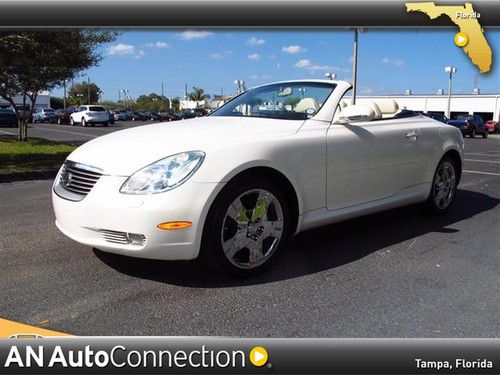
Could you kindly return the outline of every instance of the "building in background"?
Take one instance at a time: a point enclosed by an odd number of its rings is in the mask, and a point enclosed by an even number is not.
[[[36,101],[35,106],[45,108],[49,108],[50,106],[50,93],[47,91],[43,91],[39,93]],[[20,95],[14,98],[14,100],[16,105],[22,105],[23,103],[23,99]],[[5,107],[9,107],[10,103],[1,98],[0,99],[0,107],[4,108]],[[28,106],[30,102],[28,98]]]
[[[457,94],[451,96],[450,114],[452,118],[462,114],[479,115],[486,121],[491,120],[500,121],[500,94]],[[436,94],[434,95],[424,95],[405,94],[401,95],[381,95],[357,96],[357,104],[362,104],[366,102],[382,98],[388,98],[396,101],[401,109],[406,109],[424,113],[431,112],[437,112],[445,114],[447,106],[447,95]]]

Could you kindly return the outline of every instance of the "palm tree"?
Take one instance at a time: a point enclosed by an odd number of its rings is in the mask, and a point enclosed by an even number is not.
[[[193,91],[188,94],[188,99],[196,102],[198,107],[200,101],[203,101],[210,98],[210,95],[206,94],[205,95],[204,89],[196,87],[193,87]]]
[[[172,109],[176,112],[178,112],[180,109],[180,98],[176,97],[177,98],[172,98],[170,101],[170,105],[171,109]]]

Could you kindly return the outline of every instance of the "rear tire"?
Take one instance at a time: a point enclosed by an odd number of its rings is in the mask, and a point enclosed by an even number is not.
[[[488,138],[488,134],[489,136],[488,131],[487,129],[486,129],[482,136],[484,139]]]
[[[82,117],[81,122],[82,127],[86,127],[87,126],[87,122],[84,117],[83,119]]]
[[[477,130],[473,129],[470,134],[470,138],[475,138],[476,136],[476,131]]]
[[[423,204],[424,210],[435,215],[443,215],[450,209],[455,199],[457,189],[459,174],[459,170],[454,159],[447,156],[442,158],[437,167],[434,176],[430,193],[428,199]]]
[[[281,249],[285,246],[291,231],[290,207],[285,195],[277,185],[261,177],[233,180],[226,185],[215,199],[207,215],[203,231],[200,253],[200,260],[218,272],[238,277],[250,277],[262,272],[270,266]]]

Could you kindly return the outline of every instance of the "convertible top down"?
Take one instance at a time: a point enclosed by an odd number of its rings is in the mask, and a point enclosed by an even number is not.
[[[142,126],[109,134],[90,141],[76,149],[66,160],[53,184],[53,202],[58,228],[70,238],[101,250],[136,257],[171,260],[200,258],[219,270],[240,276],[252,275],[266,268],[281,250],[286,251],[286,240],[295,233],[342,220],[408,204],[421,203],[432,213],[443,214],[452,206],[461,174],[463,139],[459,129],[420,115],[410,116],[392,100],[383,99],[360,105],[351,105],[347,94],[352,86],[348,82],[327,80],[300,80],[274,83],[253,88],[239,95],[206,117],[170,123]]]

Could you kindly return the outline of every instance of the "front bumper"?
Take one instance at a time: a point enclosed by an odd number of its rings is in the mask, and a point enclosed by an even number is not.
[[[177,188],[164,193],[148,195],[127,195],[118,192],[127,177],[109,176],[102,176],[83,200],[75,202],[61,197],[53,191],[52,195],[57,227],[67,236],[80,243],[97,248],[103,251],[141,258],[172,260],[184,260],[196,258],[199,252],[203,225],[209,208],[213,200],[222,187],[222,183],[197,183],[189,180]],[[102,234],[108,231],[142,235],[146,239],[140,244],[111,242]],[[158,229],[157,225],[166,221],[192,221],[192,226],[186,229],[169,231]]]

